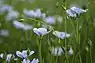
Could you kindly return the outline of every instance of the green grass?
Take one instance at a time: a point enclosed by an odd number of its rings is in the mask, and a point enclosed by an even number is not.
[[[32,31],[34,30],[27,31],[23,31],[19,30],[14,27],[13,26],[11,22],[6,21],[4,17],[7,14],[3,15],[0,15],[0,29],[8,29],[10,32],[10,36],[8,37],[4,37],[0,36],[0,53],[4,52],[11,53],[15,53],[15,51],[20,50],[20,51],[24,49],[28,49],[36,51],[34,52],[36,53],[32,56],[39,58],[39,53],[39,52],[43,54],[40,54],[42,56],[42,60],[41,63],[95,63],[94,56],[95,56],[94,51],[95,53],[94,47],[95,49],[94,43],[95,45],[95,1],[93,0],[66,0],[66,2],[62,2],[62,0],[39,0],[31,4],[28,2],[27,1],[23,2],[22,2],[18,0],[5,0],[6,3],[10,5],[14,6],[14,9],[20,12],[21,15],[19,19],[23,19],[23,11],[21,11],[25,8],[30,9],[42,8],[40,9],[44,10],[42,11],[47,13],[47,15],[61,15],[63,18],[63,20],[61,24],[55,23],[57,24],[52,25],[55,31],[56,30],[66,32],[72,34],[70,38],[67,38],[63,40],[62,41],[61,39],[59,44],[58,41],[59,39],[52,34],[52,32],[42,37],[44,38],[40,41],[41,43],[41,51],[39,51],[39,48],[37,44],[38,39],[37,35]],[[78,6],[82,8],[85,7],[89,10],[88,11],[82,15],[75,19],[69,18],[70,19],[66,19],[67,14],[66,14],[65,10],[60,6],[64,5],[62,4],[65,3],[67,9],[73,4]],[[69,47],[72,46],[73,50],[74,50],[74,54],[71,56],[70,57],[67,53],[59,56],[53,56],[50,52],[50,48],[54,46],[62,46],[67,48],[67,52],[68,52]],[[35,27],[39,27],[36,22],[30,19],[26,18],[23,22],[32,24]],[[48,12],[46,11],[47,9],[48,11]],[[80,27],[82,28],[79,28]]]

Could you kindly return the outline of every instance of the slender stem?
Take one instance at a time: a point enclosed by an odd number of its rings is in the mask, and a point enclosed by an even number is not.
[[[56,57],[56,62],[54,63],[58,63],[58,54]]]
[[[80,63],[82,63],[81,55],[79,53],[79,57]]]
[[[91,45],[90,48],[90,59],[91,57],[90,62],[92,63],[92,56]]]
[[[29,32],[25,31],[25,44],[27,49],[28,47],[28,39],[27,41],[28,37],[28,34],[27,33]]]
[[[79,28],[79,21],[77,19],[77,29],[76,30],[77,34],[76,32],[77,38],[76,39],[79,46],[79,59],[80,63],[82,63],[80,51],[80,39]]]
[[[58,63],[58,56],[57,54],[55,63]],[[59,37],[58,42],[60,45],[60,39]],[[58,50],[57,53],[58,55]]]
[[[67,46],[67,42],[65,37],[65,48],[66,48],[65,52],[66,62],[69,63],[68,56]],[[67,32],[67,17],[65,17],[65,32]],[[65,33],[65,35],[66,35],[66,34]]]
[[[66,37],[65,39],[65,49],[66,47],[65,53],[66,61],[67,63],[67,48]],[[65,31],[66,33],[67,28],[66,30],[66,17],[65,19]],[[65,35],[66,35],[67,34],[65,34]]]
[[[76,56],[73,56],[72,61],[72,63],[74,63],[74,57]]]
[[[75,63],[77,63],[76,60],[78,56],[80,53],[81,52],[78,52],[75,57]]]
[[[61,43],[60,39],[59,37],[58,41],[59,45]]]
[[[39,55],[39,57],[40,63],[43,63],[42,58],[41,47],[41,43],[42,37],[41,36],[37,38],[39,39],[38,43]]]
[[[77,24],[76,35],[77,35],[76,39],[78,44],[80,44],[79,41],[79,31],[78,33],[79,29],[79,24],[77,19]]]

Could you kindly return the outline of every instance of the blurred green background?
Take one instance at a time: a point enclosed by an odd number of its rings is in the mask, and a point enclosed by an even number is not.
[[[82,22],[83,26],[82,25],[81,36],[81,48],[85,47],[84,46],[85,41],[86,42],[88,38],[92,40],[92,49],[93,63],[95,63],[95,49],[94,51],[95,45],[94,47],[95,43],[95,24],[94,26],[95,20],[95,0],[34,0],[34,2],[33,3],[29,2],[31,0],[3,0],[5,3],[10,5],[14,7],[14,9],[18,11],[19,12],[20,12],[21,17],[20,15],[19,19],[23,18],[23,9],[33,9],[40,8],[42,11],[47,13],[47,15],[60,15],[64,17],[65,17],[65,15],[64,11],[60,5],[65,1],[67,9],[73,6],[77,6],[83,8],[87,8],[88,10],[88,11],[85,16],[80,17],[79,21]],[[32,30],[28,31],[25,31],[19,30],[14,27],[13,27],[12,23],[5,20],[4,17],[6,14],[2,15],[0,15],[0,30],[4,29],[8,29],[9,31],[9,36],[7,37],[0,36],[0,52],[10,52],[14,53],[14,51],[25,49],[28,49],[29,48],[36,51],[37,47],[36,46],[37,37],[36,36],[33,32]],[[64,19],[63,17],[63,22],[60,26],[59,28],[57,24],[52,26],[55,26],[54,29],[62,31],[64,31]],[[43,52],[45,52],[44,54],[46,57],[46,48],[47,50],[45,43],[46,45],[45,41],[47,40],[47,37],[44,37],[44,39],[42,43],[43,43]],[[67,32],[73,31],[72,30],[72,28],[70,24],[69,25],[70,21],[68,19],[67,23],[68,25]],[[24,22],[33,24],[33,21],[32,21],[28,19],[27,18]],[[85,57],[86,57],[84,51],[82,55]],[[61,3],[56,3],[59,2]]]

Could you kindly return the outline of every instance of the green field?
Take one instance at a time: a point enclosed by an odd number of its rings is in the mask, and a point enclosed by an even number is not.
[[[94,51],[95,45],[94,47],[95,41],[95,0],[0,0],[0,63],[95,63],[95,49]],[[77,17],[73,17],[68,14],[67,11],[68,10],[73,7],[77,7],[82,9],[81,13],[78,8],[78,12],[71,10],[70,10],[73,16],[74,15]],[[22,58],[18,55],[17,55],[16,51],[24,51],[22,50],[27,50],[27,58],[25,58],[23,57],[25,54],[22,55],[23,58]],[[38,59],[39,62],[32,62],[32,61],[34,58]],[[8,55],[8,54],[12,54],[12,56],[8,58],[8,62],[6,59]],[[32,60],[29,62],[24,62],[24,58],[26,60],[28,59]],[[34,51],[34,53],[33,55],[29,55],[30,53],[30,51]],[[62,32],[62,34],[57,34],[57,32]],[[1,53],[3,53],[4,54],[2,58]],[[46,28],[44,29],[38,30],[40,29],[39,28]],[[37,29],[34,30],[34,28],[38,28]],[[14,59],[18,59],[19,60],[14,60]],[[86,10],[86,12],[83,11]]]

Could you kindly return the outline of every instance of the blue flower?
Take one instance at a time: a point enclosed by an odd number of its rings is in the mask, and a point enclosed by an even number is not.
[[[35,33],[39,36],[42,36],[47,34],[48,33],[49,33],[46,28],[37,28],[39,29],[35,28],[33,29],[34,33]]]
[[[24,58],[28,58],[29,55],[30,57],[33,53],[34,55],[34,51],[30,51],[29,54],[28,56],[28,54],[28,50],[23,50],[22,52],[18,51],[16,51],[16,55],[21,58],[23,59]]]
[[[23,12],[26,17],[30,17],[39,18],[44,18],[45,17],[45,13],[42,13],[40,9],[32,10],[28,10],[24,9]]]
[[[70,9],[78,14],[82,14],[81,13],[87,12],[87,8],[86,10],[80,9],[82,8],[73,7]]]
[[[39,60],[34,58],[31,62],[32,63],[38,63],[39,61]]]
[[[53,34],[54,35],[57,37],[62,39],[70,37],[70,34],[68,34],[64,32],[54,31]]]
[[[56,22],[56,20],[54,16],[49,16],[47,17],[46,17],[43,19],[46,23],[51,24],[55,24]]]
[[[32,29],[32,26],[31,25],[22,23],[15,20],[14,22],[13,20],[13,24],[17,29],[30,30]]]
[[[23,59],[22,63],[30,63],[30,60],[28,59]]]
[[[65,11],[67,12],[66,13],[70,16],[72,17],[76,17],[77,15],[75,12],[69,9]]]
[[[6,21],[7,19],[8,21],[17,19],[19,16],[19,12],[12,10],[10,11],[9,11],[6,17]]]
[[[13,8],[13,7],[6,4],[2,4],[1,6],[0,4],[0,14],[5,14],[3,13],[8,12],[14,9]],[[1,3],[1,2],[0,1],[0,3]]]
[[[39,61],[39,60],[34,58],[31,62],[29,59],[23,59],[22,63],[38,63]]]
[[[66,10],[66,12],[69,16],[73,17],[77,17],[77,15],[81,15],[79,14],[83,13],[87,12],[88,9],[85,10],[80,8],[74,7],[69,8],[71,9]]]
[[[41,14],[41,10],[40,9],[36,9],[35,12],[34,18],[35,17],[36,17],[40,18],[42,13]]]
[[[9,63],[13,55],[12,54],[8,54],[6,60],[8,63]]]

